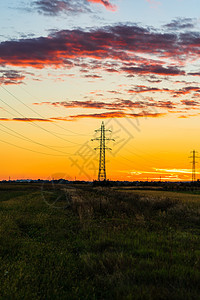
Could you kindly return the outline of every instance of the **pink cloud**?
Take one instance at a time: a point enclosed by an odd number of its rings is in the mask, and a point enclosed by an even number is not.
[[[117,9],[116,5],[111,4],[110,1],[106,0],[87,0],[88,2],[97,3],[104,5],[108,10],[112,11],[116,11]]]
[[[150,4],[152,5],[150,6],[156,8],[161,4],[160,1],[150,0],[145,0]]]

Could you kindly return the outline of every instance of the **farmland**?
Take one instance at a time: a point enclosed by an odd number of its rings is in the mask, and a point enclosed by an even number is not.
[[[194,193],[173,192],[169,191],[149,190],[130,189],[120,188],[122,189],[117,189],[118,191],[123,192],[130,193],[133,195],[138,195],[142,197],[159,198],[170,198],[170,199],[188,203],[191,202],[199,202],[200,200],[200,194]]]
[[[1,284],[0,299],[170,299],[200,299],[200,248],[200,196],[188,193],[122,189],[64,185],[50,186],[22,184],[5,185],[0,185],[0,280]]]

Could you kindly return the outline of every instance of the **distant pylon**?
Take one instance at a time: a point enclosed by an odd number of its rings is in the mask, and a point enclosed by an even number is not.
[[[108,138],[106,138],[106,131],[112,132],[110,131],[112,130],[106,130],[105,127],[104,122],[102,122],[101,127],[100,129],[94,131],[97,132],[101,132],[101,136],[94,139],[92,139],[92,141],[96,140],[100,141],[100,146],[96,148],[95,149],[95,150],[98,149],[100,150],[99,159],[99,168],[98,177],[98,181],[102,181],[106,180],[106,171],[105,154],[105,150],[113,150],[110,148],[106,147],[106,140],[113,140],[114,142],[114,139]]]
[[[198,152],[194,150],[192,152],[191,150],[192,156],[188,157],[191,158],[192,158],[192,163],[191,161],[192,165],[192,182],[195,182],[196,180],[196,163],[197,163],[196,159],[199,158],[197,155]]]

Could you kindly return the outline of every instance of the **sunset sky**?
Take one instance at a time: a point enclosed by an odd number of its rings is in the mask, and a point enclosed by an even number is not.
[[[191,180],[191,150],[200,151],[200,84],[200,4],[199,0],[27,0],[8,0],[0,2],[0,124],[1,168],[0,179],[37,179],[58,178],[63,177],[70,180],[92,180],[98,177],[98,150],[93,150],[99,143],[91,140],[96,137],[95,130],[100,128],[102,121],[113,133],[107,132],[107,137],[116,140],[107,143],[112,150],[106,152],[107,178],[114,180],[185,180]],[[200,178],[200,170],[197,164],[197,178]]]

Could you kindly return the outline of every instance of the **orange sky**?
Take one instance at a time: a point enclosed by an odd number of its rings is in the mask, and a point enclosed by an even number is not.
[[[30,0],[30,6],[13,8],[12,25],[10,21],[12,0],[0,4],[0,16],[4,25],[0,39],[0,126],[1,134],[0,141],[2,158],[0,179],[39,178],[51,178],[64,177],[68,179],[91,180],[96,179],[98,174],[98,151],[93,151],[98,144],[90,140],[94,137],[94,130],[100,128],[101,122],[105,122],[106,128],[113,131],[107,136],[116,140],[107,145],[113,149],[106,153],[107,178],[114,180],[179,180],[191,180],[191,159],[188,158],[192,150],[199,150],[198,136],[200,128],[199,118],[200,112],[200,78],[199,65],[200,37],[197,10],[193,10],[186,0],[182,1],[181,10],[178,1],[135,1],[79,0],[44,2]],[[197,163],[197,178],[200,176]]]

